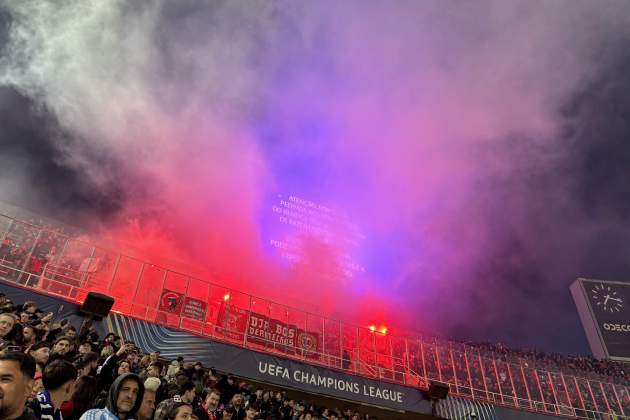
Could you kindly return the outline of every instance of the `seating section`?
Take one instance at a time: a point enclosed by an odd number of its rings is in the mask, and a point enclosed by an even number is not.
[[[82,241],[79,236],[50,225],[38,224],[0,215],[0,278],[80,303],[89,290],[105,293],[116,298],[115,310],[127,315],[260,351],[282,355],[376,379],[423,388],[431,381],[448,382],[451,394],[493,404],[574,417],[595,418],[601,413],[630,414],[630,368],[627,364],[585,356],[552,354],[531,350],[509,348],[501,344],[457,342],[429,336],[396,336],[320,317],[264,300],[199,279],[123,255]]]

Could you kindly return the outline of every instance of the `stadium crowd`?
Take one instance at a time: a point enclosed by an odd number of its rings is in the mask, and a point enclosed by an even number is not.
[[[509,347],[500,343],[471,343],[487,357],[494,357],[504,361],[517,363],[521,360],[526,366],[549,371],[560,371],[582,377],[586,372],[590,378],[605,381],[613,380],[617,383],[624,385],[630,384],[630,366],[623,362],[604,359],[600,360],[590,356],[560,354],[543,352],[533,349],[521,349]]]
[[[191,363],[179,358],[168,363],[160,357],[160,351],[144,355],[133,342],[126,342],[111,333],[101,339],[87,321],[80,332],[66,320],[55,320],[52,313],[43,313],[33,301],[15,304],[0,292],[0,420],[111,420],[115,419],[162,420],[248,420],[259,419],[282,420],[312,420],[319,419],[376,420],[355,410],[330,409],[289,398],[286,393],[252,386],[228,374],[219,374],[214,368],[206,369],[200,363]]]
[[[361,351],[362,364],[372,366],[377,364],[393,375],[403,373],[407,367],[423,376],[458,385],[459,394],[519,406],[515,399],[540,401],[598,411],[616,404],[614,399],[607,400],[603,392],[610,392],[612,388],[592,391],[585,381],[565,382],[557,373],[571,374],[576,377],[628,386],[630,382],[630,369],[627,364],[585,356],[574,356],[512,348],[501,344],[483,343],[465,343],[425,337],[420,340],[411,340],[407,349],[401,340],[392,341],[372,354],[368,351]],[[107,403],[106,393],[120,373],[128,372],[139,374],[143,380],[149,379],[148,370],[157,371],[149,365],[153,361],[134,347],[129,349],[115,337],[109,336],[101,341],[93,330],[78,331],[65,321],[52,320],[52,314],[44,314],[30,302],[15,306],[0,296],[0,311],[11,315],[0,315],[0,350],[26,352],[34,356],[47,351],[54,356],[64,354],[63,347],[69,347],[68,356],[60,357],[82,371],[81,389],[90,389],[89,378],[96,378],[99,408]],[[19,222],[10,222],[0,244],[0,278],[37,288],[45,284],[44,278],[62,277],[59,283],[70,283],[77,273],[84,273],[91,263],[84,250],[68,245],[72,239],[50,225],[39,231],[36,226]],[[344,413],[298,404],[282,395],[270,395],[252,399],[246,386],[243,407],[256,406],[259,418],[300,419],[296,414],[302,410],[305,418],[356,418],[355,413]],[[177,379],[172,370],[178,366],[182,373],[193,372],[189,363],[168,364],[156,359],[161,383],[157,402],[178,394]],[[206,401],[208,392],[213,389],[220,392],[221,403],[218,407],[232,408],[231,387],[225,387],[225,381],[216,384],[190,377],[191,382],[202,383],[195,388],[195,402]],[[353,366],[357,362],[345,347],[338,368],[361,373],[361,366]],[[325,348],[336,349],[340,347],[340,337],[328,333]],[[619,396],[621,405],[629,405],[630,397],[625,389]],[[389,361],[380,359],[381,349],[383,355],[395,355]],[[108,259],[104,257],[98,267],[106,267]],[[37,366],[39,376],[44,372],[40,361]],[[387,376],[381,372],[382,377],[397,381],[402,379]],[[215,375],[210,371],[203,370],[208,377]],[[55,270],[50,269],[53,259]],[[119,363],[124,366],[119,373]]]
[[[36,288],[40,276],[49,262],[62,256],[63,261],[56,261],[54,272],[49,275],[56,275],[62,278],[64,283],[72,283],[79,272],[92,262],[87,263],[81,249],[76,250],[66,245],[78,234],[77,230],[57,223],[46,222],[42,219],[27,212],[20,212],[21,221],[10,222],[0,245],[0,276],[12,281]],[[433,343],[443,348],[453,347],[455,351],[461,353],[466,352],[465,346],[471,346],[483,358],[501,360],[505,362],[519,364],[536,369],[541,369],[552,372],[560,372],[607,382],[613,382],[626,386],[630,383],[630,369],[627,364],[608,360],[599,360],[591,356],[571,355],[548,353],[530,349],[519,349],[495,343],[459,343],[455,341],[437,343]],[[109,262],[105,255],[98,267],[108,267]],[[449,360],[449,356],[440,358],[442,363]],[[426,372],[434,375],[438,377],[437,372]]]

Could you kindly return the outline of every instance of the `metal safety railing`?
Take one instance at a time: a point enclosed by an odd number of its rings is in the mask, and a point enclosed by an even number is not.
[[[90,291],[105,293],[115,298],[114,311],[140,319],[191,332],[198,335],[269,353],[276,354],[362,376],[425,389],[430,381],[440,381],[450,385],[450,394],[503,406],[564,416],[597,419],[630,414],[630,393],[627,385],[572,375],[557,369],[547,370],[532,366],[525,359],[507,360],[480,347],[426,336],[411,337],[386,334],[317,315],[203,280],[85,242],[76,238],[8,216],[0,215],[0,278],[15,284],[80,303]]]

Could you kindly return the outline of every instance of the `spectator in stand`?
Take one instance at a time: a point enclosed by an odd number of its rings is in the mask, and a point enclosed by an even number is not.
[[[217,385],[218,381],[216,369],[215,370],[212,366],[206,375],[205,375],[203,383],[204,387],[208,389],[212,389],[217,388]]]
[[[128,343],[121,346],[117,352],[106,359],[99,371],[97,378],[99,382],[99,391],[107,391],[116,378],[117,377],[122,374],[130,372],[130,368],[129,363],[125,361],[127,354],[134,350],[134,344]]]
[[[290,419],[291,417],[292,410],[291,401],[288,397],[284,397],[281,405],[278,410],[282,419]]]
[[[6,352],[0,354],[0,419],[5,420],[34,420],[35,418],[31,411],[26,408],[27,397],[32,391],[36,367],[36,364],[32,357],[20,352]]]
[[[166,416],[170,411],[174,404],[181,402],[191,405],[191,408],[194,400],[196,396],[195,390],[195,386],[191,381],[186,381],[180,385],[178,394],[174,395],[173,398],[167,399],[161,402],[157,407],[155,411],[154,418],[156,420],[165,420]]]
[[[220,391],[213,389],[208,391],[206,397],[204,401],[199,408],[194,411],[195,415],[201,420],[217,420],[221,418],[222,414],[222,410],[219,404],[220,402]]]
[[[40,391],[44,390],[43,382],[42,378],[43,374],[42,375],[43,369],[39,371],[39,366],[36,366],[36,372],[34,378],[33,386],[30,397],[28,399],[29,404],[36,401],[37,400],[37,396]]]
[[[88,342],[87,341],[81,343],[78,348],[78,354],[81,355],[83,355],[92,352],[92,345]]]
[[[193,367],[190,376],[191,381],[195,384],[197,393],[201,393],[204,387],[204,379],[206,375],[201,362],[196,362]]]
[[[245,419],[248,420],[254,420],[256,417],[258,413],[257,407],[254,403],[254,405],[250,405],[246,408],[245,413],[246,414]]]
[[[187,403],[183,402],[178,402],[173,405],[165,415],[164,420],[190,420],[193,418],[192,415],[193,410],[191,405]]]
[[[0,350],[14,344],[10,339],[10,334],[14,328],[17,321],[14,315],[10,313],[0,313]]]
[[[72,351],[72,341],[68,338],[64,336],[56,339],[52,347],[52,350],[49,361],[59,359],[68,360],[72,360],[74,355]]]
[[[62,420],[60,408],[63,403],[71,399],[74,392],[74,388],[77,377],[77,370],[70,362],[63,360],[55,360],[46,366],[43,373],[42,379],[44,390],[37,394],[37,401],[31,405],[36,417],[51,420]]]
[[[168,366],[166,374],[166,379],[167,381],[171,381],[176,378],[176,377],[180,370],[181,369],[179,361],[175,360],[173,360],[169,366]]]
[[[70,400],[62,404],[61,409],[63,417],[63,420],[77,420],[88,410],[95,406],[94,405],[97,394],[97,383],[96,378],[89,376],[80,376],[75,383],[73,395]]]
[[[144,369],[148,369],[149,366],[153,363],[159,362],[160,351],[156,351],[146,355],[145,355],[141,358],[140,363],[140,367]]]
[[[229,403],[237,390],[234,377],[231,375],[222,375],[220,379],[217,383],[216,387],[221,393],[221,403],[225,405]]]
[[[222,415],[222,420],[234,420],[235,418],[235,408],[229,405],[225,407],[225,408]]]
[[[90,375],[94,376],[95,370],[98,362],[98,358],[95,353],[89,353],[79,357],[74,361],[74,366],[78,371],[78,376],[90,376]]]
[[[65,330],[65,336],[69,339],[73,341],[77,339],[77,331],[75,327],[69,324],[66,324],[67,326]]]
[[[43,341],[39,341],[41,342],[36,343],[29,348],[26,353],[32,356],[39,365],[45,365],[48,363],[50,356],[50,343]]]
[[[235,393],[232,398],[231,403],[231,404],[234,409],[234,419],[237,420],[242,420],[245,418],[246,414],[243,405],[243,395],[240,393]]]
[[[140,407],[143,398],[144,386],[139,377],[134,374],[129,373],[117,377],[109,389],[105,408],[101,409],[93,409],[89,410],[82,415],[80,420],[125,420],[133,418]]]
[[[39,335],[37,330],[34,326],[30,325],[25,325],[22,330],[22,342],[23,346],[27,348],[33,345],[38,341]]]
[[[137,414],[138,420],[151,420],[155,409],[156,397],[156,393],[160,385],[160,379],[153,377],[151,377],[144,381],[145,390],[141,406]]]
[[[258,386],[255,392],[251,394],[248,400],[248,405],[256,404],[258,402],[259,404],[262,400],[263,393],[264,391],[262,387]]]
[[[160,402],[168,397],[168,384],[166,380],[160,376],[163,369],[163,364],[159,361],[151,362],[151,363],[147,369],[145,377],[150,378],[154,378],[159,379],[160,385],[156,392],[156,401]]]
[[[273,398],[272,400],[273,393],[270,391],[264,391],[262,394],[262,399],[258,399],[256,403],[255,403],[258,407],[258,412],[265,417],[270,413],[273,407]]]

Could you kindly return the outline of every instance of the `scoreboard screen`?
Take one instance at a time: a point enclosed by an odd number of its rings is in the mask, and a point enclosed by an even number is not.
[[[575,302],[592,351],[595,357],[630,361],[630,283],[585,279],[579,278],[571,285],[570,289]]]

